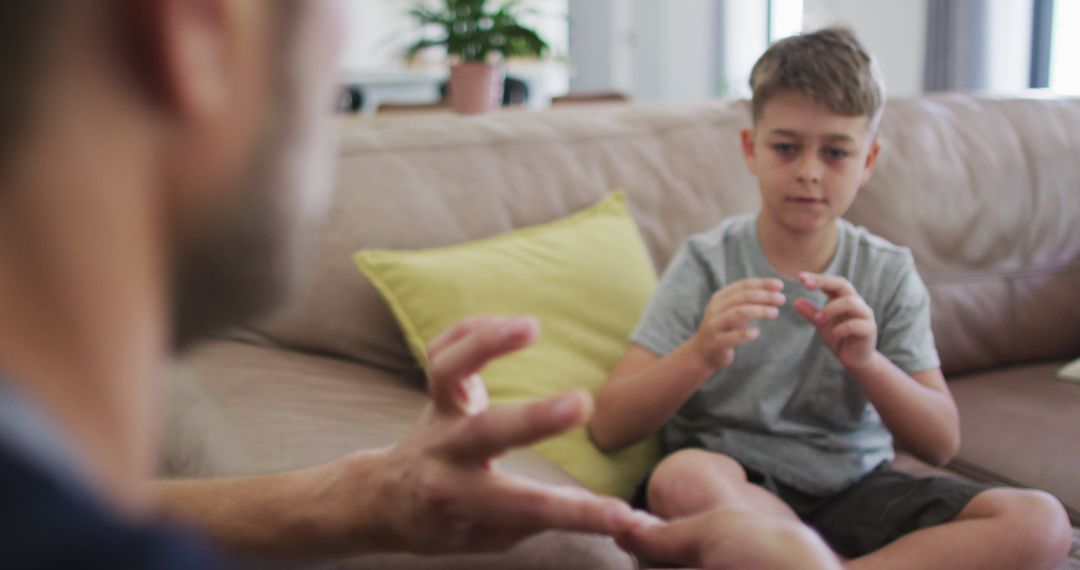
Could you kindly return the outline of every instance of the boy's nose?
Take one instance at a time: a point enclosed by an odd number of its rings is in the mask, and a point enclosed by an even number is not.
[[[805,184],[818,184],[821,180],[823,168],[819,160],[812,156],[806,156],[801,162],[797,170],[798,182]]]

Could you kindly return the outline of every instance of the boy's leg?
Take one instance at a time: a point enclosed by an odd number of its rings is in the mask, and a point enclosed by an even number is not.
[[[748,482],[746,472],[737,461],[723,454],[697,449],[685,449],[668,456],[655,469],[650,479],[647,492],[649,510],[667,520],[700,513],[718,506],[734,508],[795,521],[799,521],[798,516],[784,503],[773,494],[759,486]]]
[[[847,563],[846,567],[853,569],[966,569],[1054,569],[1064,561],[1071,544],[1071,527],[1062,505],[1050,495],[1037,491],[1002,488],[995,488],[978,493],[951,522],[916,531],[902,537],[876,551]]]

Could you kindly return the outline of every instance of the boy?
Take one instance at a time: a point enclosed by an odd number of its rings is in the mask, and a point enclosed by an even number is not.
[[[916,271],[911,253],[840,219],[872,172],[880,147],[875,137],[883,105],[883,84],[869,56],[848,30],[829,29],[776,42],[757,62],[751,74],[753,128],[742,133],[744,157],[760,186],[761,212],[728,220],[712,231],[691,237],[671,262],[625,354],[598,395],[589,433],[603,450],[619,449],[661,429],[667,456],[653,472],[642,494],[652,512],[670,520],[720,508],[735,508],[805,523],[816,529],[851,568],[1024,568],[1053,568],[1064,560],[1070,543],[1070,527],[1062,505],[1048,495],[1034,491],[979,486],[946,478],[917,479],[890,469],[894,441],[930,464],[944,465],[959,449],[958,412],[941,373],[931,331],[928,294]]]

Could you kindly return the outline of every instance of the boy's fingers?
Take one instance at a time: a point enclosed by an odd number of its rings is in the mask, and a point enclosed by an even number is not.
[[[717,291],[713,294],[711,299],[723,298],[725,299],[735,297],[742,293],[750,291],[764,291],[768,293],[780,293],[783,289],[783,281],[778,279],[766,278],[751,278],[737,281]]]
[[[746,290],[734,293],[717,301],[717,310],[722,312],[734,307],[750,305],[757,305],[773,307],[778,307],[783,306],[786,302],[786,298],[782,293],[757,289],[758,290]]]
[[[469,380],[491,359],[522,348],[530,344],[539,331],[535,320],[527,318],[474,322],[464,334],[459,334],[457,339],[446,344],[429,363],[429,390],[437,410],[444,413],[466,413],[465,404],[471,404],[469,398],[470,390],[475,391],[477,382]]]
[[[784,285],[782,280],[771,278],[751,278],[736,282],[735,288],[743,290],[750,289],[759,289],[778,292],[783,290]]]
[[[842,277],[804,272],[799,274],[799,277],[804,286],[811,289],[821,289],[828,295],[833,298],[857,293],[849,281]]]
[[[852,319],[839,324],[832,332],[833,338],[840,340],[853,336],[860,337],[869,337],[874,333],[876,328],[873,322],[866,319]]]
[[[803,298],[799,298],[794,303],[794,307],[797,312],[812,323],[817,324],[817,318],[821,311],[819,307],[807,299]]]
[[[741,328],[721,333],[718,339],[720,344],[725,347],[732,348],[746,344],[755,340],[760,336],[760,329],[754,328]]]
[[[846,296],[827,303],[821,311],[821,321],[829,321],[843,317],[856,318],[863,318],[872,314],[868,306],[859,296]]]
[[[527,446],[580,425],[588,418],[592,408],[592,399],[584,390],[574,390],[559,396],[540,401],[496,406],[469,418],[461,426],[458,432],[444,444],[443,451],[457,461],[482,463],[515,447]]]
[[[779,313],[778,309],[772,306],[758,305],[742,305],[725,312],[718,321],[718,325],[724,330],[736,328],[741,328],[752,321],[777,319]]]

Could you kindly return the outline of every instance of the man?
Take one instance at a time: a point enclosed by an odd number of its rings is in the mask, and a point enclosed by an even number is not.
[[[584,423],[592,407],[587,395],[575,392],[539,402],[490,409],[477,372],[491,359],[529,344],[538,331],[531,319],[478,318],[461,323],[431,345],[432,404],[409,434],[392,449],[357,454],[311,469],[244,479],[147,484],[157,457],[160,374],[173,354],[201,335],[259,314],[284,295],[304,234],[328,203],[331,147],[328,128],[341,8],[339,1],[141,0],[8,0],[0,5],[0,71],[6,79],[0,100],[0,505],[5,563],[14,567],[211,568],[221,563],[207,545],[156,521],[166,519],[198,528],[235,553],[308,558],[380,551],[443,552],[501,549],[549,527],[617,535],[626,546],[695,563],[708,557],[707,545],[674,540],[681,526],[665,525],[616,501],[573,490],[551,488],[498,472],[490,460],[511,447],[525,445]]]

